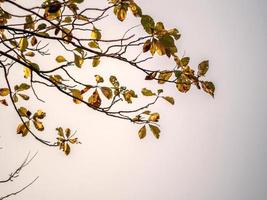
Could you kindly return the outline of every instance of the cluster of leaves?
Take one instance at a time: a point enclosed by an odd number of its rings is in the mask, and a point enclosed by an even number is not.
[[[173,106],[175,102],[174,98],[163,94],[163,90],[159,89],[155,92],[144,87],[140,93],[145,97],[150,97],[153,101],[137,109],[113,111],[113,106],[121,101],[131,105],[140,94],[127,86],[122,86],[115,75],[110,75],[107,82],[100,74],[95,74],[95,84],[90,83],[83,83],[72,76],[67,67],[74,66],[78,69],[82,68],[87,60],[91,60],[91,67],[99,66],[101,57],[106,57],[121,61],[145,73],[145,80],[155,81],[160,85],[167,83],[173,84],[181,94],[188,92],[193,85],[214,97],[215,85],[211,82],[204,79],[209,69],[209,61],[205,60],[199,63],[196,72],[190,67],[190,57],[180,57],[175,43],[181,36],[177,28],[166,29],[162,22],[157,22],[150,16],[144,13],[134,0],[108,0],[109,7],[103,9],[85,8],[82,12],[80,4],[85,0],[68,0],[64,1],[52,0],[44,0],[41,6],[29,9],[23,7],[10,0],[0,0],[0,3],[7,2],[29,13],[18,17],[25,21],[21,24],[14,24],[9,27],[9,20],[17,15],[9,13],[0,7],[0,42],[7,48],[7,52],[1,51],[1,56],[5,56],[10,63],[0,63],[5,72],[5,77],[9,86],[7,71],[17,62],[23,66],[23,77],[32,84],[23,83],[14,86],[13,92],[10,88],[0,88],[0,96],[5,97],[9,95],[23,123],[17,127],[17,133],[26,136],[31,130],[31,124],[39,131],[44,131],[44,126],[42,120],[46,115],[42,110],[38,110],[33,114],[25,107],[16,108],[16,103],[21,99],[26,101],[30,98],[25,92],[31,88],[38,101],[39,99],[32,85],[39,84],[56,88],[61,92],[72,98],[75,104],[85,104],[94,110],[102,112],[110,116],[130,121],[141,126],[138,133],[140,139],[145,138],[148,129],[156,138],[160,138],[159,113],[150,111],[148,107],[156,103],[160,99],[164,99]],[[112,40],[102,39],[103,29],[98,27],[95,23],[101,20],[109,9],[112,9],[117,19],[122,22],[126,19],[128,11],[139,20],[146,36],[131,40],[132,37]],[[173,60],[175,66],[171,68],[154,70],[144,68],[139,64],[147,60],[131,60],[123,55],[130,47],[137,48],[139,45],[143,54],[150,57],[163,56]],[[38,54],[42,56],[48,56],[50,51],[46,50],[46,45],[42,46],[43,41],[57,41],[66,51],[71,52],[72,56],[58,55],[52,55],[57,64],[52,70],[45,70],[41,63],[36,63],[33,58]],[[60,126],[57,130],[57,141],[51,146],[58,146],[67,156],[70,152],[70,144],[79,143],[68,127],[64,132]],[[97,17],[89,17],[88,11],[101,12]],[[89,37],[83,38],[78,36],[78,30]],[[118,52],[110,52],[110,48],[120,48]],[[3,98],[0,103],[7,106],[7,100]],[[35,136],[40,141],[48,145],[47,142]],[[40,79],[35,80],[34,75]],[[108,48],[104,47],[111,43]],[[70,82],[76,84],[71,86]]]
[[[58,134],[57,141],[57,145],[58,145],[60,150],[61,150],[67,155],[69,155],[70,151],[71,151],[70,144],[79,144],[78,138],[74,138],[75,134],[75,133],[72,134],[70,129],[68,128],[65,129],[65,132],[62,127],[58,127],[60,128],[56,128],[57,134]]]

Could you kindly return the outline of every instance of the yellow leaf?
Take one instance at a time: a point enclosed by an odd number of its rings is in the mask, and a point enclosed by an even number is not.
[[[34,125],[37,130],[42,131],[44,130],[44,126],[43,126],[42,122],[41,122],[37,120],[33,120]]]
[[[46,115],[46,113],[41,110],[37,110],[35,114],[34,113],[34,118],[43,119]]]
[[[149,124],[150,129],[155,137],[158,139],[159,139],[160,135],[160,129],[156,126]]]
[[[214,97],[215,87],[215,86],[212,82],[206,81],[202,82],[201,81],[201,85],[204,91],[211,95],[213,97]]]
[[[77,104],[80,104],[81,102],[82,99],[83,101],[83,97],[80,90],[76,89],[71,89],[70,91],[72,92],[72,96],[76,98],[73,98],[73,102]]]
[[[167,81],[169,80],[173,73],[174,72],[170,71],[164,70],[165,71],[161,71],[158,77],[159,80],[158,81],[159,84],[163,84]]]
[[[124,8],[120,8],[118,12],[117,13],[117,17],[120,21],[124,21],[126,17],[127,13],[127,12]]]
[[[145,125],[139,130],[138,134],[140,139],[143,139],[146,135],[146,129]]]
[[[159,113],[152,113],[149,117],[149,121],[157,122],[158,121],[160,117]]]
[[[0,88],[0,96],[6,96],[10,94],[10,90],[7,88]]]
[[[151,91],[151,90],[144,88],[142,90],[142,94],[145,96],[153,96],[156,94]]]
[[[28,133],[29,132],[27,128],[28,127],[29,129],[29,121],[28,121],[24,124],[22,123],[18,125],[17,130],[17,134],[22,134],[23,137],[25,137]]]
[[[64,147],[63,150],[67,156],[68,155],[69,155],[71,149],[70,148],[69,144],[68,143],[64,143]]]
[[[26,78],[26,79],[30,77],[31,75],[31,69],[27,68],[29,67],[24,67],[23,71],[24,73],[24,78]]]
[[[25,107],[20,107],[18,110],[19,113],[21,117],[29,117],[30,113]]]
[[[79,68],[81,68],[84,62],[84,59],[80,56],[76,54],[74,54],[74,61],[75,65]]]
[[[25,37],[24,37],[20,39],[19,46],[21,52],[24,52],[28,46],[28,39]]]
[[[66,60],[63,56],[59,55],[61,56],[57,56],[56,59],[56,61],[59,63],[67,61]]]
[[[95,67],[97,67],[100,63],[100,57],[95,57],[92,62],[92,66]]]
[[[191,82],[190,80],[186,75],[182,74],[178,79],[176,85],[177,88],[180,92],[185,93],[189,91],[191,87]]]
[[[93,27],[93,29],[91,33],[91,39],[100,40],[102,36],[99,30],[100,29],[98,29],[95,27]]]
[[[78,138],[72,138],[68,140],[70,141],[69,142],[72,144],[79,143],[77,142]]]
[[[103,77],[102,77],[99,75],[95,75],[96,82],[99,83],[103,83],[104,81]]]
[[[164,99],[170,103],[170,104],[174,105],[175,102],[173,97],[167,96],[163,97],[162,98]]]

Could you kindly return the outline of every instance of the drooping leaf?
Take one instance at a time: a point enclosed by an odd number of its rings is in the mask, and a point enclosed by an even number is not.
[[[149,124],[150,129],[155,137],[158,139],[159,139],[160,135],[160,129],[156,126]]]
[[[151,42],[150,39],[146,41],[143,46],[143,53],[144,53],[150,50],[151,46]]]
[[[121,22],[125,20],[127,14],[127,10],[123,7],[121,7],[117,12],[117,17]]]
[[[98,40],[100,40],[102,36],[100,30],[95,27],[93,27],[93,29],[91,33],[91,39]]]
[[[71,150],[70,147],[68,143],[64,143],[64,149],[63,150],[66,155],[70,155],[69,154]]]
[[[75,65],[79,68],[81,68],[84,62],[84,59],[80,56],[74,53],[74,61]]]
[[[215,87],[215,86],[212,82],[206,81],[202,82],[201,81],[201,85],[204,91],[211,95],[213,97],[214,97]]]
[[[100,107],[102,99],[101,101],[101,99],[97,90],[96,88],[95,90],[91,96],[90,96],[88,101],[89,105],[96,108]]]
[[[24,78],[28,79],[26,78],[29,78],[31,75],[31,69],[27,68],[29,67],[25,67],[23,68]]]
[[[142,15],[141,22],[142,25],[144,29],[148,34],[152,34],[155,26],[155,22],[154,22],[153,18],[147,15]]]
[[[139,130],[138,134],[140,139],[141,139],[145,138],[146,134],[146,126],[145,125]]]
[[[93,57],[92,66],[93,67],[97,67],[100,63],[100,57],[98,56],[94,58]]]
[[[25,37],[24,37],[20,39],[19,46],[20,51],[23,52],[27,49],[28,45],[28,39]]]

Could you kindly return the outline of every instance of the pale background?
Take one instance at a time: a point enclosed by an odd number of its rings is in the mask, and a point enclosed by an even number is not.
[[[87,199],[94,200],[237,200],[267,200],[267,138],[266,134],[267,100],[266,67],[267,47],[267,4],[265,0],[223,0],[190,0],[184,1],[178,0],[150,1],[138,0],[145,13],[152,15],[155,19],[164,21],[168,28],[176,27],[183,33],[178,45],[180,53],[190,56],[194,66],[205,58],[210,60],[210,71],[206,76],[216,84],[215,100],[194,88],[187,96],[177,93],[174,87],[167,91],[176,98],[176,106],[170,106],[162,101],[155,109],[161,111],[161,121],[162,135],[159,141],[150,136],[140,142],[137,136],[138,127],[123,121],[116,120],[72,104],[60,95],[45,92],[42,97],[47,98],[47,104],[31,105],[35,108],[43,107],[48,113],[47,129],[46,134],[53,139],[54,127],[59,125],[77,130],[82,145],[76,145],[68,158],[56,149],[45,147],[30,137],[22,138],[14,133],[19,120],[12,108],[0,107],[1,138],[0,144],[3,148],[0,152],[0,177],[6,177],[24,158],[28,152],[34,153],[38,150],[38,156],[20,175],[15,182],[0,186],[0,194],[3,195],[18,189],[38,176],[40,177],[37,182],[25,191],[12,199],[27,200]],[[127,81],[131,79],[133,85],[142,89],[144,83],[139,82],[140,73],[129,68],[119,74]],[[109,26],[110,34],[118,31]],[[95,3],[104,6],[105,0]],[[122,32],[129,26],[122,26]],[[137,77],[133,78],[133,72]]]

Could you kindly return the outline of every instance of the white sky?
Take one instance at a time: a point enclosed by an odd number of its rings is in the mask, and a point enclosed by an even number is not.
[[[24,170],[16,181],[5,185],[0,185],[0,196],[18,189],[36,177],[40,176],[37,182],[25,191],[12,199],[27,200],[35,199],[42,200],[70,199],[111,200],[250,200],[265,200],[267,196],[267,164],[266,160],[267,152],[266,122],[267,112],[267,86],[265,76],[267,72],[265,59],[267,55],[267,16],[266,11],[267,3],[263,0],[224,0],[192,0],[182,1],[178,0],[150,1],[138,0],[144,12],[165,23],[168,28],[177,27],[183,35],[178,44],[180,54],[189,55],[194,65],[205,59],[210,59],[210,70],[206,76],[216,84],[216,94],[214,100],[204,93],[194,89],[186,95],[177,92],[174,87],[167,91],[176,98],[176,106],[170,106],[162,101],[155,108],[161,112],[162,135],[159,141],[150,136],[140,142],[137,136],[138,127],[128,123],[116,120],[72,104],[62,96],[45,93],[41,96],[47,99],[47,104],[30,105],[35,108],[42,106],[48,113],[47,135],[54,135],[54,127],[59,125],[77,130],[82,144],[74,146],[70,156],[66,158],[60,151],[43,146],[30,137],[22,138],[15,134],[15,128],[19,121],[12,107],[0,107],[1,132],[0,145],[4,148],[0,152],[0,177],[5,177],[21,162],[30,150],[32,153],[39,152],[37,158]],[[140,74],[129,68],[120,70],[120,75],[125,81],[130,80],[130,84],[142,87],[144,83],[137,81]],[[113,27],[109,27],[107,31],[113,34]],[[104,5],[106,1],[95,3]],[[122,32],[128,27],[123,25]],[[1,84],[4,79],[1,73]]]

